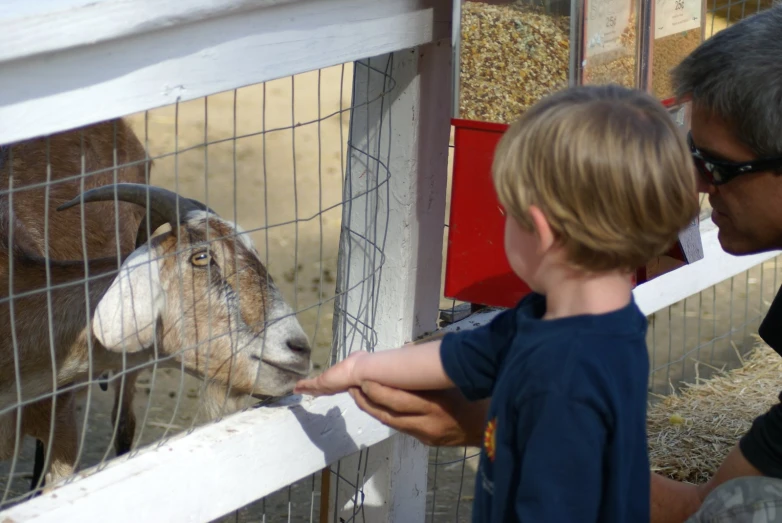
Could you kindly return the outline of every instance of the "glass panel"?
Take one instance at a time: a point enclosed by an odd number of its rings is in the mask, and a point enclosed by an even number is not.
[[[536,2],[523,2],[519,0],[488,0],[480,1],[466,0],[461,3],[460,38],[459,44],[458,117],[465,119],[509,124],[544,95],[567,86],[570,61],[570,0],[544,0]]]
[[[582,83],[587,84],[603,84],[614,83],[631,88],[637,86],[637,22],[635,0],[586,0],[584,28],[584,56],[582,74]]]
[[[674,95],[673,88],[669,72],[702,42],[702,33],[704,4],[699,0],[656,0],[653,31],[654,37],[654,43],[652,49],[652,69],[651,74],[652,94],[662,100],[671,99]]]
[[[707,38],[733,24],[751,15],[769,8],[773,4],[773,0],[708,0],[705,29],[705,33],[704,37]]]

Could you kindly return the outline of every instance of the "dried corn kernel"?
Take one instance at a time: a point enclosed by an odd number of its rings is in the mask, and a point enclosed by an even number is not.
[[[674,34],[655,40],[652,53],[652,93],[660,99],[666,99],[675,96],[670,74],[671,69],[677,65],[693,50],[700,44],[702,31],[698,28],[680,33]]]
[[[570,20],[568,16],[556,16],[545,14],[541,8],[525,4],[517,0],[512,3],[497,5],[474,1],[465,1],[462,5],[460,64],[460,118],[509,124],[543,96],[568,86]],[[635,32],[635,21],[633,16],[620,38],[624,49],[616,53],[603,55],[590,59],[584,69],[584,84],[617,83],[631,88],[636,85]]]
[[[479,2],[465,1],[462,6],[462,27],[460,57],[460,117],[474,120],[509,123],[519,117],[525,110],[547,94],[567,86],[569,63],[569,18],[545,15],[539,8],[520,4],[492,5]]]

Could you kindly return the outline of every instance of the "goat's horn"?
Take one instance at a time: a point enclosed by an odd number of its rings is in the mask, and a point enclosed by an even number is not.
[[[189,212],[196,210],[206,211],[215,214],[214,211],[199,201],[180,196],[174,192],[158,187],[141,184],[124,183],[95,187],[56,208],[60,211],[80,204],[82,197],[84,202],[111,201],[115,199],[115,190],[117,200],[136,204],[147,208],[150,219],[150,233],[154,231],[166,222],[174,228],[177,224],[177,206],[180,221],[184,219]],[[146,241],[146,226],[147,216],[145,215],[139,227],[136,244],[138,246]],[[147,207],[147,198],[149,198],[149,206]]]

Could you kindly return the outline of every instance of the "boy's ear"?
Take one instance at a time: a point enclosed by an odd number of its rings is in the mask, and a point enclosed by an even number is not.
[[[535,232],[539,239],[540,243],[540,252],[546,252],[555,244],[555,238],[548,221],[540,208],[534,205],[531,205],[528,211],[532,219],[533,225]]]

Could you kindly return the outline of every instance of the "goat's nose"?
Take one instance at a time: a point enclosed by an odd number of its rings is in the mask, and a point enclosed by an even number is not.
[[[286,345],[292,352],[304,354],[308,354],[312,351],[306,338],[292,338],[287,340]]]

